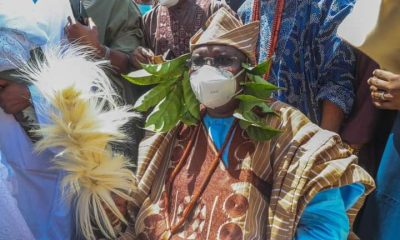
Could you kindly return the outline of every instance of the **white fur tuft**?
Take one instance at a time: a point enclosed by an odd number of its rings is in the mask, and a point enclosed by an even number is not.
[[[74,200],[76,211],[76,225],[86,239],[95,239],[92,223],[96,223],[101,232],[108,238],[115,238],[113,227],[107,216],[105,207],[119,219],[125,222],[124,217],[119,211],[112,198],[112,193],[129,201],[130,199],[129,192],[133,190],[135,179],[133,174],[129,169],[130,163],[125,157],[112,152],[109,143],[115,141],[120,141],[125,137],[120,128],[131,118],[138,115],[129,111],[129,106],[119,106],[118,98],[113,89],[107,76],[101,68],[105,66],[105,62],[90,60],[90,53],[84,48],[70,45],[65,47],[51,47],[44,51],[43,61],[37,60],[23,70],[24,74],[39,90],[51,107],[45,104],[41,105],[35,105],[36,110],[49,117],[51,123],[43,125],[38,132],[43,138],[35,145],[38,152],[50,148],[60,149],[60,153],[54,159],[55,166],[65,172],[61,185],[65,197]]]

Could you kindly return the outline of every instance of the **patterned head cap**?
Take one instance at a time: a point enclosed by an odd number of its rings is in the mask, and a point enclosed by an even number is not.
[[[197,32],[190,40],[190,50],[192,51],[199,46],[204,45],[218,44],[231,46],[236,48],[244,53],[249,58],[252,63],[256,63],[255,55],[255,51],[259,34],[259,20],[245,25],[227,10],[225,8],[221,8],[213,15],[208,19],[204,27]]]

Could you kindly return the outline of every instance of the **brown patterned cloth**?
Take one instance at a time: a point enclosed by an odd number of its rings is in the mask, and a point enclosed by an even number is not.
[[[365,185],[366,192],[353,207],[347,211],[351,226],[365,198],[374,188],[373,179],[360,167],[356,164],[357,158],[349,153],[343,145],[338,135],[320,128],[311,122],[299,111],[283,103],[276,101],[270,105],[280,116],[268,116],[265,120],[269,126],[283,130],[281,134],[269,141],[261,142],[250,140],[240,127],[234,133],[229,154],[230,166],[226,168],[222,160],[185,224],[171,239],[225,239],[230,236],[236,239],[293,239],[299,221],[303,211],[316,194],[324,190],[356,183]],[[133,219],[125,232],[121,234],[121,239],[158,239],[167,230],[164,212],[168,211],[163,200],[164,183],[174,167],[189,139],[194,137],[195,142],[187,161],[173,183],[169,212],[173,223],[179,220],[183,209],[203,180],[211,159],[217,152],[204,128],[196,135],[192,134],[193,128],[184,127],[175,129],[165,134],[155,135],[141,143],[140,150],[138,176],[138,191],[133,194],[134,202],[131,203],[130,210]],[[354,239],[356,235],[352,234],[349,238]]]
[[[229,6],[226,5],[219,1],[213,0],[185,0],[170,8],[158,5],[144,16],[144,30],[145,38],[149,48],[157,55],[161,55],[170,50],[173,58],[189,52],[189,43],[190,39],[205,23],[209,17],[222,7],[229,9]]]

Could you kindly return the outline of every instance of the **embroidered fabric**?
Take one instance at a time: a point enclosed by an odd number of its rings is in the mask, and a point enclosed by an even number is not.
[[[11,30],[0,30],[0,71],[3,71],[17,68],[25,63],[29,60],[30,56],[30,50],[36,45],[28,41],[24,35],[20,34],[15,31]]]
[[[11,183],[8,180],[8,171],[5,165],[2,164],[2,161],[4,161],[4,157],[0,150],[0,217],[0,233],[1,239],[27,240],[35,239],[34,238],[23,217],[17,205],[16,199],[12,195]]]
[[[327,100],[335,104],[342,109],[348,115],[352,108],[354,97],[352,82],[355,76],[355,56],[353,50],[342,40],[336,35],[336,28],[351,10],[354,0],[328,0],[308,1],[286,0],[282,20],[279,36],[269,80],[272,83],[284,89],[274,93],[274,97],[297,108],[307,115],[315,123],[321,123],[321,102]],[[260,35],[258,46],[257,55],[259,62],[264,61],[268,52],[275,11],[276,0],[260,0]],[[251,21],[253,0],[246,0],[237,13],[246,24]]]
[[[0,0],[0,71],[3,71],[15,68],[25,63],[30,58],[30,50],[44,44],[48,41],[48,37],[44,30],[42,30],[44,23],[39,14],[34,4],[31,0],[15,0],[11,1],[7,0]]]

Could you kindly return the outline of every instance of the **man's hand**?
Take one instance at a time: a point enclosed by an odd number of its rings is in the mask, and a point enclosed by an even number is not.
[[[140,69],[142,68],[140,64],[141,63],[147,64],[148,63],[152,63],[152,61],[154,57],[154,53],[149,49],[141,47],[137,47],[131,54],[130,59],[131,57],[131,62],[132,66],[136,69]]]
[[[0,80],[0,106],[6,113],[11,114],[15,114],[23,110],[31,105],[30,98],[30,93],[27,86],[21,84],[10,82],[4,80]]]
[[[103,50],[104,52],[104,50],[98,39],[98,33],[97,28],[95,24],[91,18],[88,18],[88,26],[83,25],[75,20],[74,18],[68,17],[68,23],[64,30],[68,38],[69,42],[73,42],[76,41],[80,44],[89,46],[95,49],[100,56],[104,55]]]
[[[370,90],[374,105],[379,108],[386,109],[396,110],[400,110],[400,75],[390,72],[382,70],[375,70],[372,77],[367,81],[370,86]]]

